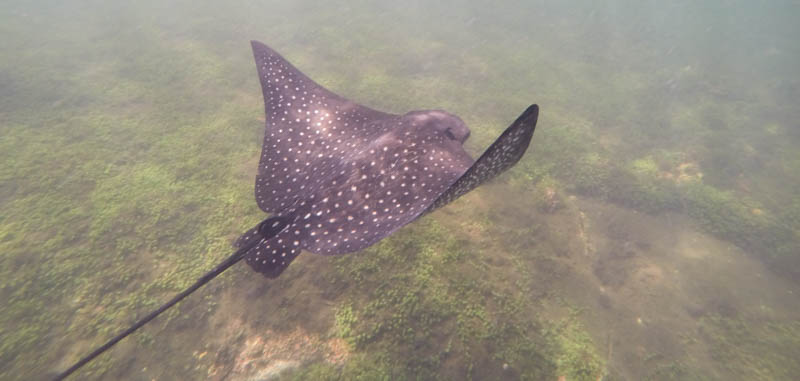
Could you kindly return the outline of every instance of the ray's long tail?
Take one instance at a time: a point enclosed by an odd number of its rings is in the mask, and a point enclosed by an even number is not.
[[[75,363],[66,370],[55,377],[54,380],[62,380],[69,376],[77,370],[107,350],[180,301],[244,258],[250,249],[256,245],[263,239],[268,239],[276,235],[288,226],[290,218],[286,217],[276,216],[265,220],[259,225],[259,229],[260,236],[255,236],[247,242],[239,242],[239,249],[224,260],[213,269],[202,276],[192,285],[155,310],[132,325],[127,329],[111,339]]]

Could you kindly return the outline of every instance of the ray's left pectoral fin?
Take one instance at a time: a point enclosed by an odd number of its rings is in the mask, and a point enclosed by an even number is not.
[[[424,213],[425,214],[449,203],[514,166],[521,158],[529,146],[538,118],[539,108],[535,104],[528,107],[501,135],[461,177],[457,180],[443,193],[438,197]]]

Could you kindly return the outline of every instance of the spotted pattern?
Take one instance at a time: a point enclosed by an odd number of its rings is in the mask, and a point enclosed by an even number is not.
[[[290,235],[290,231],[296,227],[296,209],[286,215],[269,218],[240,236],[234,244],[237,247],[248,246],[255,241],[259,241],[253,247],[249,249],[244,258],[246,263],[258,272],[269,278],[276,278],[293,261],[300,252],[300,243]],[[309,209],[303,207],[304,211]]]
[[[262,210],[279,216],[282,224],[271,231],[266,224],[275,224],[270,218],[244,234],[236,243],[240,247],[254,240],[259,241],[247,254],[246,261],[252,268],[268,277],[277,277],[302,250],[324,255],[345,254],[370,246],[421,215],[449,202],[516,163],[527,148],[536,122],[523,114],[490,148],[475,165],[462,146],[470,131],[459,117],[437,110],[412,111],[404,115],[387,114],[359,105],[330,92],[312,81],[270,48],[254,40],[252,44],[265,102],[266,126],[255,189],[256,200]]]
[[[254,195],[260,208],[269,213],[281,212],[298,200],[307,199],[328,180],[345,169],[342,160],[380,135],[391,125],[385,121],[397,116],[380,112],[357,104],[331,93],[307,77],[274,51],[262,44],[254,41],[252,44],[265,104],[266,126]]]

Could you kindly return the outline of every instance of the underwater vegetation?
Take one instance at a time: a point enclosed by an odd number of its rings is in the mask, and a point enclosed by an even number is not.
[[[782,322],[748,322],[741,318],[712,315],[702,319],[703,334],[707,336],[713,347],[711,352],[714,360],[727,364],[733,370],[747,379],[792,379],[800,369],[794,360],[800,352],[800,321]]]
[[[334,273],[324,275],[331,288],[344,285],[338,299],[344,300],[336,310],[333,334],[346,340],[352,351],[369,355],[359,355],[343,368],[319,364],[286,376],[292,379],[481,379],[512,377],[529,380],[565,375],[571,379],[595,379],[603,374],[603,364],[593,342],[577,319],[578,311],[553,321],[537,317],[541,302],[530,298],[533,259],[522,253],[495,253],[498,261],[511,257],[522,276],[507,278],[498,271],[485,271],[494,267],[473,248],[457,227],[446,227],[433,218],[420,221],[402,232],[361,253],[337,259]],[[480,249],[499,250],[493,242],[483,242]],[[484,236],[477,241],[491,241]]]
[[[230,366],[246,339],[244,328],[227,337],[219,327],[233,313],[254,330],[282,333],[311,317],[325,323],[305,327],[320,337],[345,341],[349,357],[343,362],[310,361],[279,375],[283,379],[552,379],[583,380],[639,378],[657,380],[708,379],[736,375],[745,379],[791,379],[800,341],[797,318],[707,313],[697,319],[700,329],[685,345],[707,345],[708,363],[649,351],[636,361],[618,358],[593,320],[597,314],[561,289],[578,270],[574,226],[560,221],[576,217],[573,196],[608,203],[652,216],[685,215],[700,230],[737,246],[788,279],[797,279],[800,263],[800,173],[796,109],[785,101],[798,87],[769,74],[750,83],[681,52],[666,57],[664,50],[631,37],[588,34],[580,25],[609,21],[600,9],[589,21],[551,4],[534,24],[528,12],[509,14],[493,7],[428,5],[427,20],[412,8],[358,4],[317,10],[305,3],[237,8],[200,2],[177,18],[179,3],[163,5],[94,4],[86,9],[61,4],[39,10],[23,3],[10,4],[0,20],[4,36],[0,57],[0,283],[0,379],[28,380],[67,364],[195,280],[229,252],[236,234],[262,219],[251,194],[261,137],[262,107],[246,41],[267,38],[322,84],[374,107],[398,112],[433,105],[462,116],[474,133],[466,145],[473,151],[488,144],[521,108],[535,100],[545,110],[528,156],[498,182],[404,229],[378,245],[355,255],[296,263],[279,282],[266,282],[237,267],[80,372],[80,379],[222,379],[214,368]],[[396,22],[426,26],[410,34]],[[323,290],[320,296],[295,293],[296,289]],[[558,27],[560,39],[533,38],[551,33]],[[353,57],[363,57],[363,66],[349,65]],[[639,27],[619,21],[619,28]],[[148,7],[166,12],[156,16]]]

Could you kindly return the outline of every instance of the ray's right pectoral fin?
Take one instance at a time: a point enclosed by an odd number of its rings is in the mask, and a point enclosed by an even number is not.
[[[436,199],[424,213],[427,213],[447,204],[512,167],[519,161],[529,146],[538,118],[538,106],[534,104],[528,107],[457,181]]]

